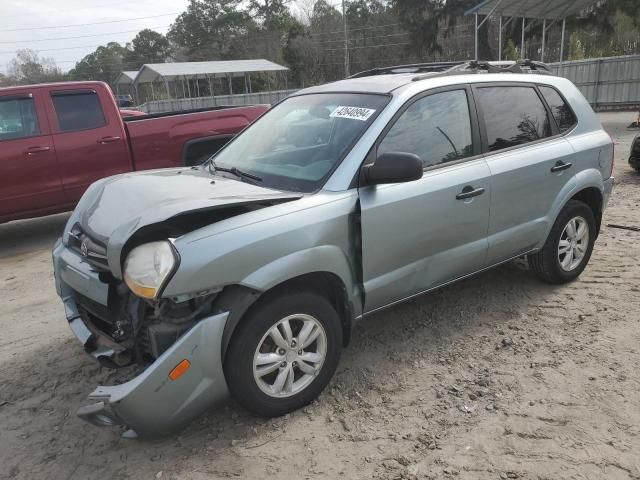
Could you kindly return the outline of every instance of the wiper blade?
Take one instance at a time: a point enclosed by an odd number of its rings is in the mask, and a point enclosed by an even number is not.
[[[214,161],[209,161],[209,170],[214,170],[210,173],[215,173],[215,171],[218,171],[230,173],[240,178],[246,178],[251,179],[257,181],[262,181],[263,179],[258,176],[241,170],[236,167],[229,168],[217,166]]]

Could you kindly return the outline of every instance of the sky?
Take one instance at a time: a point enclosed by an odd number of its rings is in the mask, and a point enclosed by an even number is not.
[[[138,31],[148,28],[164,34],[179,13],[186,9],[189,0],[7,0],[0,0],[0,73],[7,73],[9,63],[14,57],[17,50],[28,48],[37,51],[40,57],[52,58],[63,71],[73,68],[75,63],[101,45],[114,41],[124,44],[134,38]],[[330,0],[333,5],[339,5],[341,0]]]

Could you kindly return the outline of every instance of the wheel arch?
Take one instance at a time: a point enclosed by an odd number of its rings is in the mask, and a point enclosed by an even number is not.
[[[601,173],[595,169],[586,169],[575,175],[564,187],[560,192],[552,206],[547,217],[546,227],[546,231],[540,242],[536,249],[542,248],[558,216],[562,210],[567,204],[572,199],[581,201],[587,204],[592,210],[596,219],[597,227],[596,236],[599,232],[602,218],[603,208],[603,200],[604,184]]]
[[[202,137],[189,140],[183,145],[182,156],[182,166],[191,166],[197,164],[197,160],[206,155],[212,155],[218,151],[236,135],[233,134],[217,134],[217,135]]]
[[[603,210],[603,195],[599,188],[593,187],[586,187],[572,196],[570,200],[578,200],[588,205],[593,212],[596,223],[596,236],[599,234],[601,225]]]
[[[349,344],[354,315],[354,308],[345,284],[337,274],[327,271],[316,271],[289,278],[273,286],[267,290],[261,291],[241,285],[232,285],[225,288],[216,300],[215,305],[218,309],[230,312],[222,336],[222,360],[224,361],[228,346],[235,331],[242,322],[254,308],[259,308],[260,302],[274,296],[282,295],[293,290],[300,291],[310,291],[318,293],[326,297],[332,304],[341,319],[343,336],[343,346],[345,347]]]

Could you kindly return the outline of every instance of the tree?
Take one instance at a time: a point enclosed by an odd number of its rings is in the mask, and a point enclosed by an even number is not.
[[[521,57],[513,40],[509,38],[505,47],[503,54],[503,60],[517,60]]]
[[[124,60],[127,65],[135,65],[139,66],[149,63],[163,63],[171,56],[171,47],[169,42],[165,36],[159,33],[149,29],[144,29],[138,33],[134,39],[126,45],[126,52],[124,56]]]
[[[439,24],[446,2],[443,0],[392,0],[393,7],[396,11],[400,21],[409,34],[409,44],[408,49],[410,50],[421,59],[425,59],[434,53],[441,53],[442,47],[438,40]]]
[[[122,71],[134,67],[124,63],[124,58],[128,51],[117,42],[111,42],[104,46],[100,46],[92,53],[86,56],[80,61],[75,66],[70,72],[70,75],[77,79],[98,80],[113,84]]]
[[[249,13],[262,21],[262,27],[267,30],[286,30],[288,26],[289,21],[292,17],[288,7],[292,0],[249,0]]]
[[[57,67],[53,59],[47,58],[40,58],[36,52],[28,49],[18,51],[15,58],[10,62],[9,69],[9,76],[10,80],[4,80],[17,84],[30,84],[61,81],[65,80],[66,78],[61,69]]]
[[[228,58],[234,43],[240,36],[246,32],[252,21],[248,14],[240,9],[241,0],[190,0],[187,10],[179,16],[171,27],[167,36],[170,41],[183,51],[185,56],[190,60],[212,60]]]

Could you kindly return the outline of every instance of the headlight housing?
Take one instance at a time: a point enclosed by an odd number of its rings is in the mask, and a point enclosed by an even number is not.
[[[128,255],[124,263],[124,280],[133,293],[140,297],[152,299],[157,298],[161,290],[177,265],[177,255],[171,243],[167,241],[156,241],[141,245],[133,249]]]

